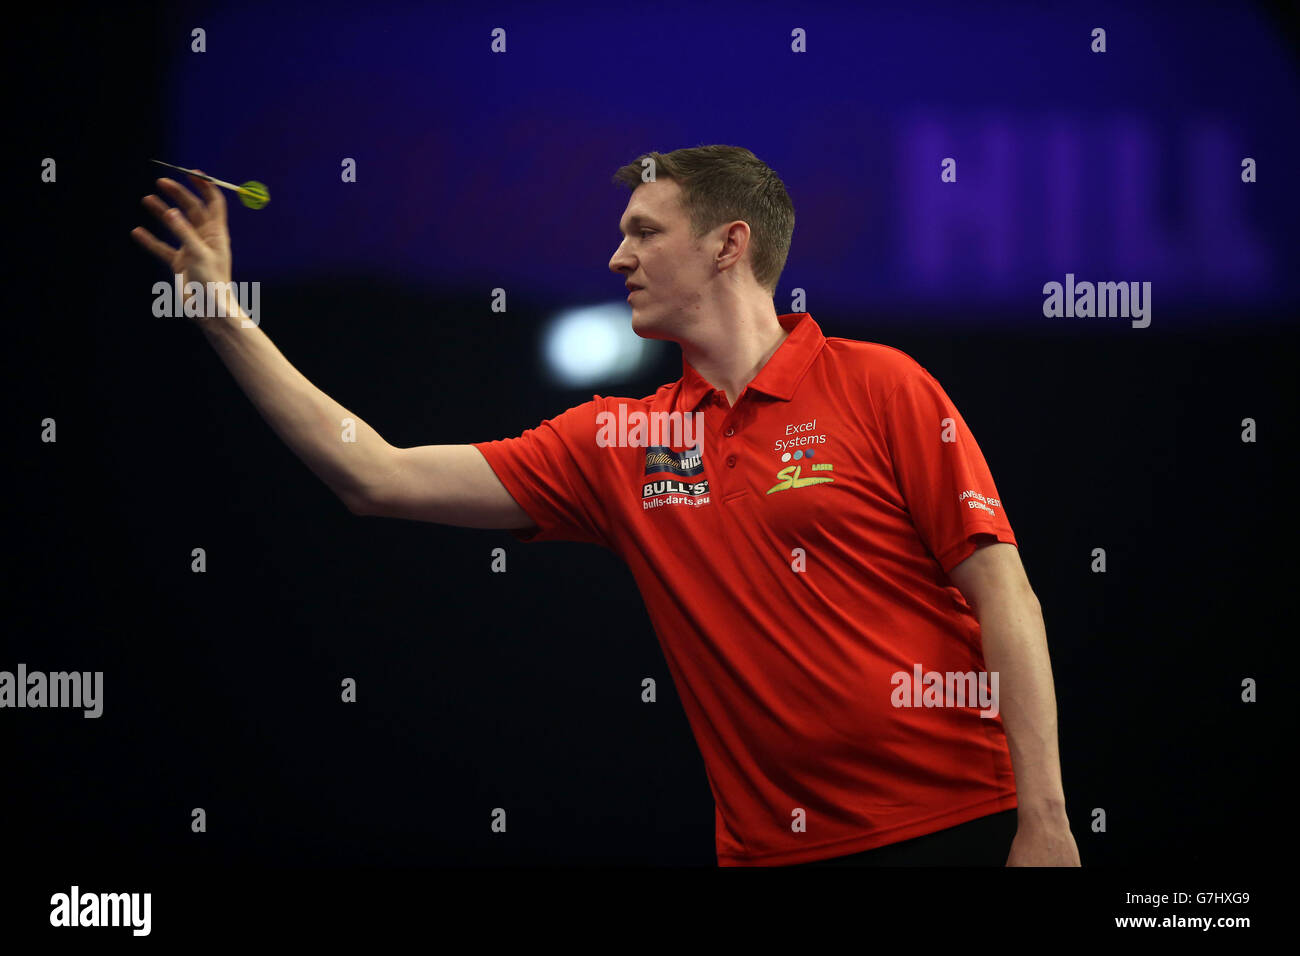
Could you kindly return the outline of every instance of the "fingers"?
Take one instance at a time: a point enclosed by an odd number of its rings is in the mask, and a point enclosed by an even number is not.
[[[169,178],[159,178],[157,184],[179,207],[183,209],[187,218],[196,226],[202,225],[207,217],[207,212],[202,202],[181,184]]]
[[[165,264],[170,265],[174,260],[174,256],[178,250],[157,239],[147,230],[142,227],[138,227],[130,232],[139,244],[162,260]]]
[[[224,221],[226,210],[225,199],[220,190],[213,184],[194,176],[201,170],[195,170],[189,175],[203,197],[203,202],[180,183],[168,178],[157,179],[158,187],[178,204],[179,209],[170,207],[155,194],[143,197],[142,202],[181,242],[182,247],[191,247],[191,251],[196,253],[207,247],[195,228],[205,224],[210,218],[219,217]],[[142,227],[138,227],[130,233],[140,245],[170,266],[180,250],[167,244]]]
[[[151,194],[142,198],[141,203],[165,225],[170,226],[168,213],[173,210],[156,195]]]
[[[145,196],[142,201],[173,233],[181,241],[183,245],[194,246],[196,252],[204,245],[191,224],[179,210],[173,207],[168,207],[156,195]]]
[[[206,180],[201,180],[196,178],[195,182],[208,208],[209,214],[223,218],[226,212],[225,199],[222,190]],[[195,172],[202,173],[202,170],[195,169]]]

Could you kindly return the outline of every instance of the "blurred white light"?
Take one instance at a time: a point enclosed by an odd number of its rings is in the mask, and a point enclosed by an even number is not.
[[[556,317],[545,332],[543,343],[543,354],[548,373],[554,381],[565,387],[583,387],[626,380],[636,373],[651,356],[653,346],[659,343],[640,338],[631,330],[631,311],[623,304],[609,304],[567,311]]]

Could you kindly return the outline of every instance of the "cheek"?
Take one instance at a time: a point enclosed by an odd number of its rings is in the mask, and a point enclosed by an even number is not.
[[[656,288],[668,291],[679,284],[685,263],[680,259],[664,253],[660,253],[652,257],[648,264],[648,272]]]

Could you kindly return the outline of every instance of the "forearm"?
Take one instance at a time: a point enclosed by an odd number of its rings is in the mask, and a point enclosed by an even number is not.
[[[392,447],[364,421],[333,400],[293,366],[259,327],[243,322],[247,317],[232,294],[227,301],[227,317],[209,317],[196,320],[205,336],[255,407],[275,432],[312,471],[353,510],[363,505],[393,466]],[[345,441],[345,419],[355,422],[347,437],[356,439]]]
[[[1058,820],[1064,817],[1064,798],[1059,759],[1056,699],[1043,619],[1037,601],[1030,594],[1004,593],[978,610],[987,669],[998,674],[998,704],[1012,760],[1018,795],[1019,815],[1023,819],[1029,816]]]

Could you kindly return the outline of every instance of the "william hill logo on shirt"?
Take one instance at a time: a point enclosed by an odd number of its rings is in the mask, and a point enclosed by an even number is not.
[[[667,446],[652,446],[647,448],[645,474],[649,475],[667,471],[682,477],[691,477],[703,473],[702,456],[702,448],[692,448],[682,452],[675,452]]]
[[[698,506],[709,502],[709,484],[706,478],[696,482],[687,482],[665,478],[643,483],[641,496],[644,510],[665,505],[681,505]],[[646,451],[645,475],[670,474],[682,477],[694,477],[703,473],[702,448],[693,448],[678,452],[667,446],[649,446]]]

